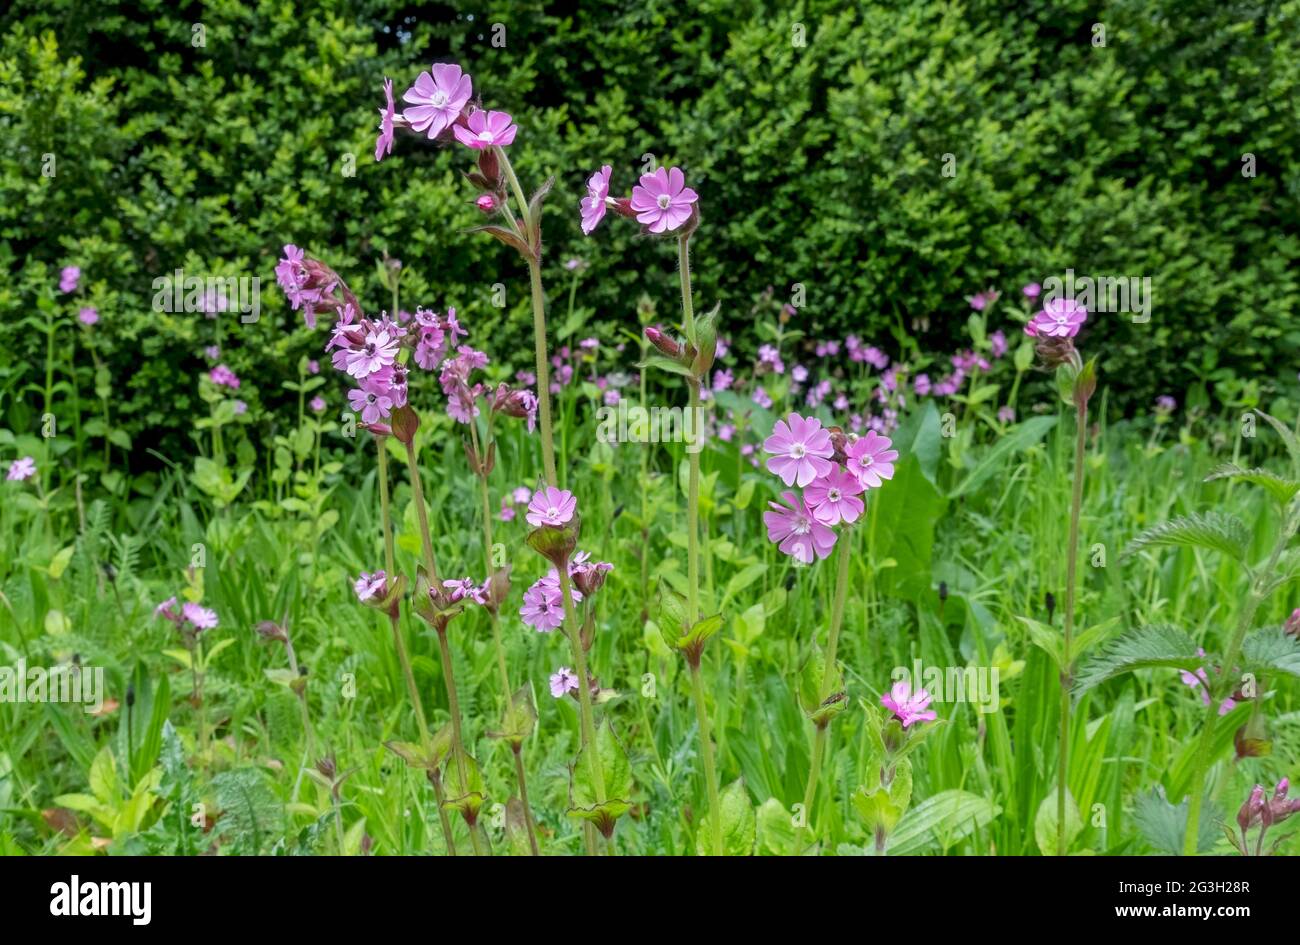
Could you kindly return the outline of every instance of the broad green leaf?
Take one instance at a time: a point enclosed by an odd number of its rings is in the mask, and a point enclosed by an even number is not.
[[[1160,787],[1136,796],[1133,814],[1134,822],[1140,834],[1157,852],[1169,855],[1182,855],[1191,798],[1186,798],[1178,805],[1171,804]],[[1197,853],[1208,853],[1214,848],[1217,837],[1216,822],[1223,818],[1216,813],[1213,800],[1207,801],[1202,811],[1198,828]]]
[[[897,827],[889,847],[889,852],[896,855],[919,853],[937,845],[950,846],[988,824],[1001,813],[1001,808],[988,799],[964,790],[950,789],[928,797],[910,810]]]
[[[1056,628],[1027,617],[1017,616],[1017,620],[1023,624],[1028,632],[1030,641],[1048,654],[1053,660],[1058,669],[1062,668],[1063,660],[1063,639],[1062,632]]]
[[[749,856],[754,854],[757,821],[755,812],[742,778],[724,788],[720,795],[723,850],[725,856]],[[696,853],[701,856],[711,856],[714,850],[712,836],[714,811],[710,810],[701,819],[696,835]]]
[[[795,829],[791,812],[784,807],[776,797],[769,797],[758,809],[757,816],[758,854],[763,855],[785,856],[791,854],[795,838]]]
[[[1058,801],[1055,784],[1040,804],[1035,818],[1034,831],[1035,839],[1040,851],[1046,856],[1058,855]],[[1078,806],[1071,792],[1067,788],[1065,815],[1065,851],[1068,852],[1075,838],[1084,829]]]

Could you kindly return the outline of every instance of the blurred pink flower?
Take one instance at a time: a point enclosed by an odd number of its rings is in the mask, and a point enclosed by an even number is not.
[[[1034,315],[1025,327],[1025,333],[1030,336],[1073,338],[1077,334],[1087,317],[1087,309],[1073,299],[1053,298],[1045,302],[1044,309]]]
[[[24,481],[35,475],[36,469],[34,458],[28,455],[13,461],[9,466],[6,477],[6,481]]]
[[[560,666],[557,672],[549,676],[549,688],[553,697],[560,698],[570,691],[577,691],[579,684],[578,678],[568,667]]]
[[[354,590],[358,599],[364,602],[376,597],[384,597],[387,592],[387,579],[385,571],[379,570],[371,574],[362,571],[354,583]]]
[[[379,109],[381,120],[379,126],[380,132],[376,140],[374,156],[377,162],[392,152],[394,133],[393,121],[395,113],[395,105],[393,93],[393,84],[391,79],[385,78],[383,86],[386,101],[384,107]]]
[[[93,307],[83,307],[79,310],[78,319],[82,324],[89,326],[97,323],[99,319],[99,315],[97,309]]]

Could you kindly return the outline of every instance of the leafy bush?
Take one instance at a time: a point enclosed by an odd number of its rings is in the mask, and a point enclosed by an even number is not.
[[[0,123],[7,160],[0,167],[0,347],[4,408],[13,429],[34,429],[47,304],[63,264],[84,269],[82,301],[100,308],[99,336],[113,380],[113,418],[134,444],[132,455],[184,453],[204,348],[217,327],[200,316],[153,312],[153,279],[173,272],[263,278],[262,319],[251,325],[227,319],[225,360],[244,379],[251,419],[292,398],[269,365],[315,352],[318,341],[301,330],[269,278],[282,242],[324,248],[373,309],[385,303],[373,262],[385,251],[406,261],[405,299],[456,306],[506,349],[527,336],[528,304],[507,249],[457,232],[478,222],[460,155],[405,147],[381,175],[371,159],[379,73],[404,84],[435,59],[464,63],[491,104],[529,117],[519,171],[527,179],[559,178],[546,220],[549,284],[560,293],[564,259],[596,252],[578,233],[577,202],[585,175],[607,161],[624,192],[649,158],[685,166],[711,221],[698,246],[701,298],[722,301],[724,326],[742,353],[753,350],[745,312],[765,286],[805,285],[811,335],[857,333],[894,352],[913,331],[922,347],[945,349],[968,313],[963,297],[990,284],[1008,292],[1071,267],[1078,273],[1151,277],[1155,293],[1150,323],[1105,315],[1090,329],[1113,393],[1147,404],[1156,393],[1206,384],[1225,402],[1257,402],[1279,391],[1300,351],[1297,212],[1300,130],[1288,105],[1300,91],[1300,3],[1117,0],[1101,10],[1082,2],[804,2],[779,10],[758,2],[585,3],[567,11],[533,0],[473,14],[374,0],[340,3],[16,0],[0,18]],[[675,292],[671,267],[647,274],[602,261],[626,258],[617,242],[593,259],[578,294],[580,319],[562,329],[630,319],[633,284],[669,301]],[[69,342],[75,308],[61,307],[60,345]],[[512,286],[503,309],[492,304],[495,284]],[[1257,160],[1257,177],[1242,176],[1244,154]],[[47,154],[56,157],[56,177],[41,176]],[[85,403],[92,379],[77,382]]]

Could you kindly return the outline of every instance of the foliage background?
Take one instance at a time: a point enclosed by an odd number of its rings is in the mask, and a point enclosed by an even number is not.
[[[152,279],[172,271],[263,277],[262,321],[229,329],[226,360],[242,377],[256,417],[289,395],[278,389],[287,365],[319,349],[272,285],[280,245],[291,240],[330,261],[376,310],[386,303],[373,263],[384,249],[407,262],[404,299],[457,307],[493,338],[496,354],[526,349],[527,297],[517,259],[493,241],[461,232],[477,222],[464,157],[401,138],[392,158],[377,166],[370,157],[383,75],[401,92],[432,60],[461,61],[488,105],[512,111],[523,129],[511,153],[526,184],[558,177],[545,222],[551,297],[562,305],[562,261],[580,253],[592,266],[577,296],[585,325],[630,322],[636,292],[671,302],[675,292],[672,253],[632,242],[631,227],[607,227],[597,243],[581,240],[576,207],[586,175],[610,162],[619,188],[630,188],[646,154],[683,165],[702,195],[707,224],[695,243],[700,298],[719,301],[738,349],[748,353],[747,311],[764,287],[804,283],[812,335],[857,333],[895,354],[901,332],[917,332],[922,348],[948,351],[959,345],[968,294],[992,284],[1007,292],[1072,266],[1077,273],[1151,276],[1156,306],[1147,326],[1116,315],[1097,319],[1085,344],[1101,352],[1114,411],[1169,391],[1236,404],[1288,391],[1297,359],[1300,37],[1300,1],[1137,0],[1113,2],[886,2],[509,3],[463,6],[385,2],[15,0],[0,17],[0,266],[0,411],[15,430],[34,427],[43,339],[33,314],[64,264],[79,264],[111,356],[116,416],[139,448],[182,449],[212,322],[151,311]],[[40,177],[43,154],[57,155],[57,178]],[[504,311],[489,303],[496,282],[509,289]],[[1258,177],[1241,176],[1243,153],[1257,156]],[[945,152],[957,158],[956,178],[940,177]],[[492,47],[492,23],[506,26],[506,48]],[[1093,23],[1105,24],[1106,48],[1093,47]],[[192,46],[193,24],[204,25],[206,46]]]

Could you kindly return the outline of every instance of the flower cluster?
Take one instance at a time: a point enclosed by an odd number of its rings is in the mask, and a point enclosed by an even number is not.
[[[540,633],[548,633],[561,626],[564,618],[562,591],[557,568],[553,567],[545,575],[537,580],[523,595],[523,604],[519,612],[524,623]],[[578,551],[568,563],[567,568],[570,579],[570,595],[572,603],[576,605],[591,597],[603,586],[606,575],[613,570],[613,564],[606,562],[592,562],[588,552]]]
[[[864,512],[863,492],[878,487],[893,476],[897,454],[888,438],[869,430],[864,436],[843,433],[839,428],[824,429],[818,419],[791,413],[784,421],[778,421],[763,446],[768,455],[767,468],[786,484],[803,490],[802,497],[791,491],[782,492],[783,504],[772,502],[764,517],[769,539],[777,543],[780,550],[805,564],[828,556],[837,539],[832,526],[855,523]]]
[[[342,312],[349,307],[354,314],[361,311],[355,297],[336,273],[318,260],[306,256],[303,250],[291,243],[284,246],[284,256],[277,265],[275,271],[278,284],[285,293],[294,310],[302,309],[306,326],[315,329],[317,312]]]

